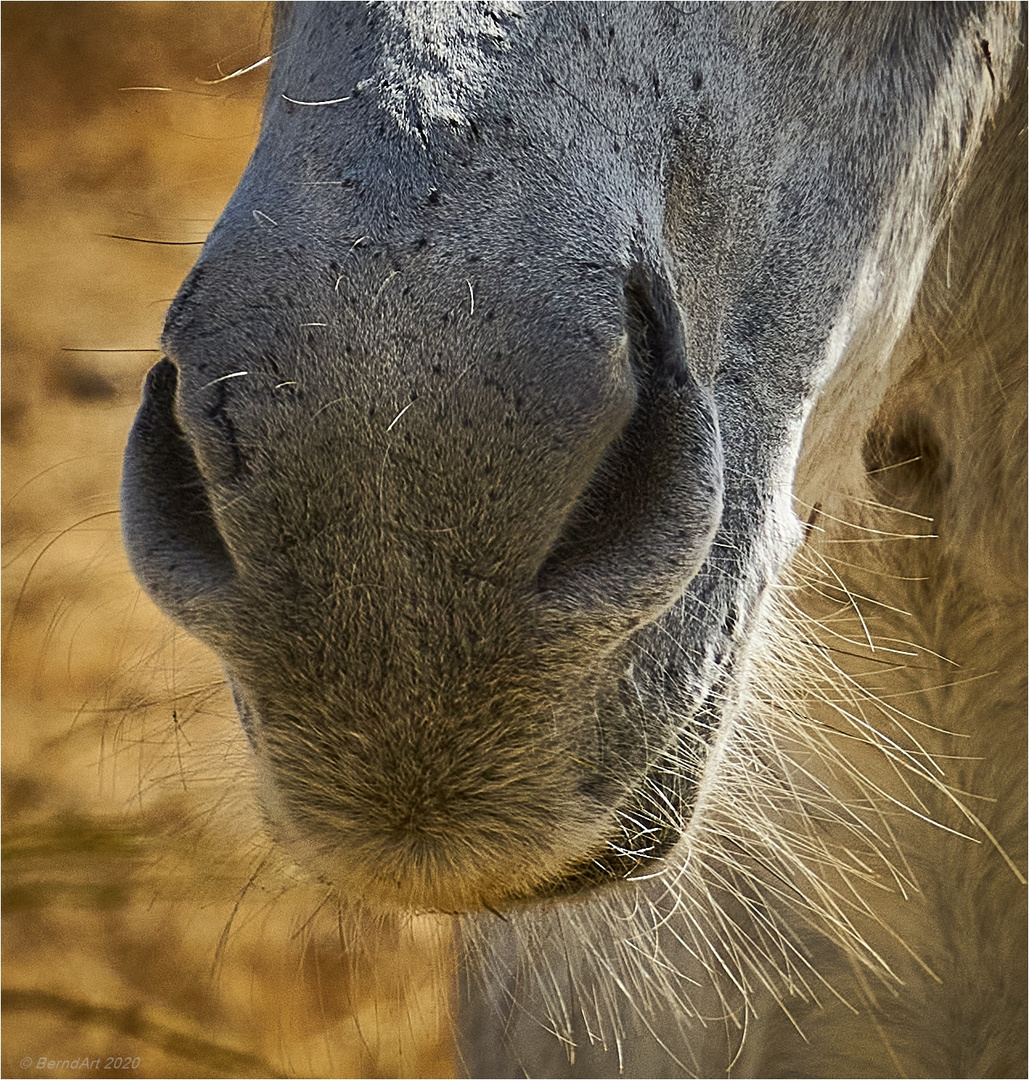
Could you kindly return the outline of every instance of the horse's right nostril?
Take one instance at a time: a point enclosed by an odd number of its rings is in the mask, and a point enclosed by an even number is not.
[[[713,399],[695,380],[686,361],[679,311],[664,280],[641,271],[629,279],[625,292],[631,359],[638,383],[637,406],[626,427],[608,449],[537,577],[544,605],[558,631],[589,629],[618,636],[652,619],[676,600],[704,561],[721,518],[723,479],[722,451]]]
[[[204,482],[190,444],[175,418],[174,406],[178,379],[176,367],[164,358],[148,372],[140,408],[133,425],[126,448],[121,494],[123,538],[134,573],[161,608],[191,630],[207,623],[200,613],[234,576],[233,563],[215,521]]]

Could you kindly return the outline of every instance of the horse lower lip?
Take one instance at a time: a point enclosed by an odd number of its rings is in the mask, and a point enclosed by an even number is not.
[[[681,838],[689,815],[688,801],[696,784],[677,771],[674,775],[665,767],[651,767],[638,784],[635,793],[616,814],[623,820],[633,822],[633,834],[608,837],[603,848],[588,856],[554,882],[537,891],[536,898],[543,899],[570,896],[618,883],[660,874],[667,858]],[[661,806],[661,816],[635,806],[635,802]],[[660,800],[655,795],[659,789],[662,793]],[[673,814],[676,820],[668,820]]]
[[[548,854],[536,841],[536,857],[530,858],[528,837],[509,849],[487,832],[479,836],[479,826],[471,817],[447,827],[448,815],[420,819],[414,807],[391,827],[382,822],[354,823],[340,832],[323,822],[303,821],[291,813],[289,796],[284,803],[275,790],[268,791],[267,813],[281,843],[299,863],[335,886],[340,895],[384,908],[443,911],[502,910],[585,893],[622,882],[660,874],[688,819],[693,781],[662,766],[651,766],[621,805],[605,815],[617,824],[607,836],[583,844],[577,857],[557,833]],[[528,862],[534,862],[535,882],[523,888]],[[556,860],[552,877],[545,876],[546,859]],[[469,861],[468,851],[478,853]]]
[[[593,858],[587,859],[552,884],[537,891],[532,900],[546,900],[578,895],[600,888],[609,887],[618,882],[637,880],[659,874],[667,857],[681,838],[681,831],[672,824],[657,827],[648,838],[649,843],[645,850],[622,850],[612,841],[608,841],[607,849]]]

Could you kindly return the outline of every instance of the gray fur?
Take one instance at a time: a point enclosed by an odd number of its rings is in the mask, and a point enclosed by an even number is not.
[[[759,995],[741,984],[689,996],[664,975],[650,1002],[639,978],[619,1005],[618,906],[651,905],[661,962],[690,982],[691,945],[664,930],[697,824],[717,817],[720,769],[748,724],[747,696],[773,621],[771,595],[803,538],[791,494],[822,505],[865,482],[861,450],[877,409],[912,357],[897,346],[971,161],[1021,58],[1015,5],[306,4],[277,11],[274,65],[260,140],[249,167],[167,316],[163,360],[151,374],[126,456],[122,519],[133,570],[161,607],[221,656],[252,744],[270,828],[299,863],[372,909],[511,910],[512,922],[465,920],[481,975],[471,977],[463,1053],[477,1075],[711,1075],[732,1068],[733,1042],[695,1019],[744,1014]],[[561,984],[543,1019],[561,1038],[544,1034],[518,953],[529,943]],[[775,1056],[755,1033],[738,1063],[757,1076]]]

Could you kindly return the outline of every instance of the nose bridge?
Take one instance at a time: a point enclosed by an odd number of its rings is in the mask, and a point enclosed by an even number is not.
[[[431,212],[412,198],[392,204],[385,215],[357,206],[328,210],[307,190],[299,200],[293,184],[276,177],[243,183],[210,235],[200,257],[170,307],[165,324],[165,348],[185,359],[216,350],[221,355],[300,349],[314,328],[337,327],[355,339],[373,339],[372,330],[387,332],[386,345],[410,345],[415,325],[426,340],[438,339],[448,326],[473,337],[488,334],[509,347],[512,334],[532,337],[532,325],[548,320],[553,344],[577,350],[576,337],[612,343],[622,331],[622,279],[632,261],[629,231],[595,220],[578,228],[564,221],[551,228],[536,199],[527,195],[514,207],[503,188],[471,185],[447,195],[448,206]],[[489,222],[483,221],[484,206],[496,199],[505,205],[489,208]],[[426,203],[438,192],[430,185]]]
[[[518,139],[507,129],[512,118],[487,111],[472,129],[436,126],[427,142],[385,119],[383,93],[362,90],[346,100],[321,109],[290,104],[297,92],[288,64],[279,66],[257,149],[227,207],[213,229],[191,279],[205,278],[211,308],[228,298],[254,339],[291,320],[297,327],[333,319],[348,300],[379,308],[411,286],[409,267],[449,306],[514,323],[529,303],[551,309],[546,316],[560,320],[562,306],[588,328],[619,323],[620,289],[597,289],[597,277],[627,272],[634,259],[657,260],[661,238],[647,233],[659,220],[660,183],[628,153],[611,155],[607,141],[579,131],[573,152],[535,116],[520,117]],[[176,316],[192,306],[189,279],[168,317],[168,333],[178,334]],[[421,316],[447,313],[423,295]],[[602,302],[590,305],[590,293],[603,292]]]

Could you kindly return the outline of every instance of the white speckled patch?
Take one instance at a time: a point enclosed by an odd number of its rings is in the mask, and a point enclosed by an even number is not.
[[[523,14],[523,4],[514,0],[484,3],[463,0],[445,3],[384,3],[381,9],[388,31],[384,38],[391,43],[384,54],[381,78],[382,106],[403,130],[410,132],[441,122],[466,123],[468,107],[482,98],[489,85],[498,55],[509,48],[509,36]]]

